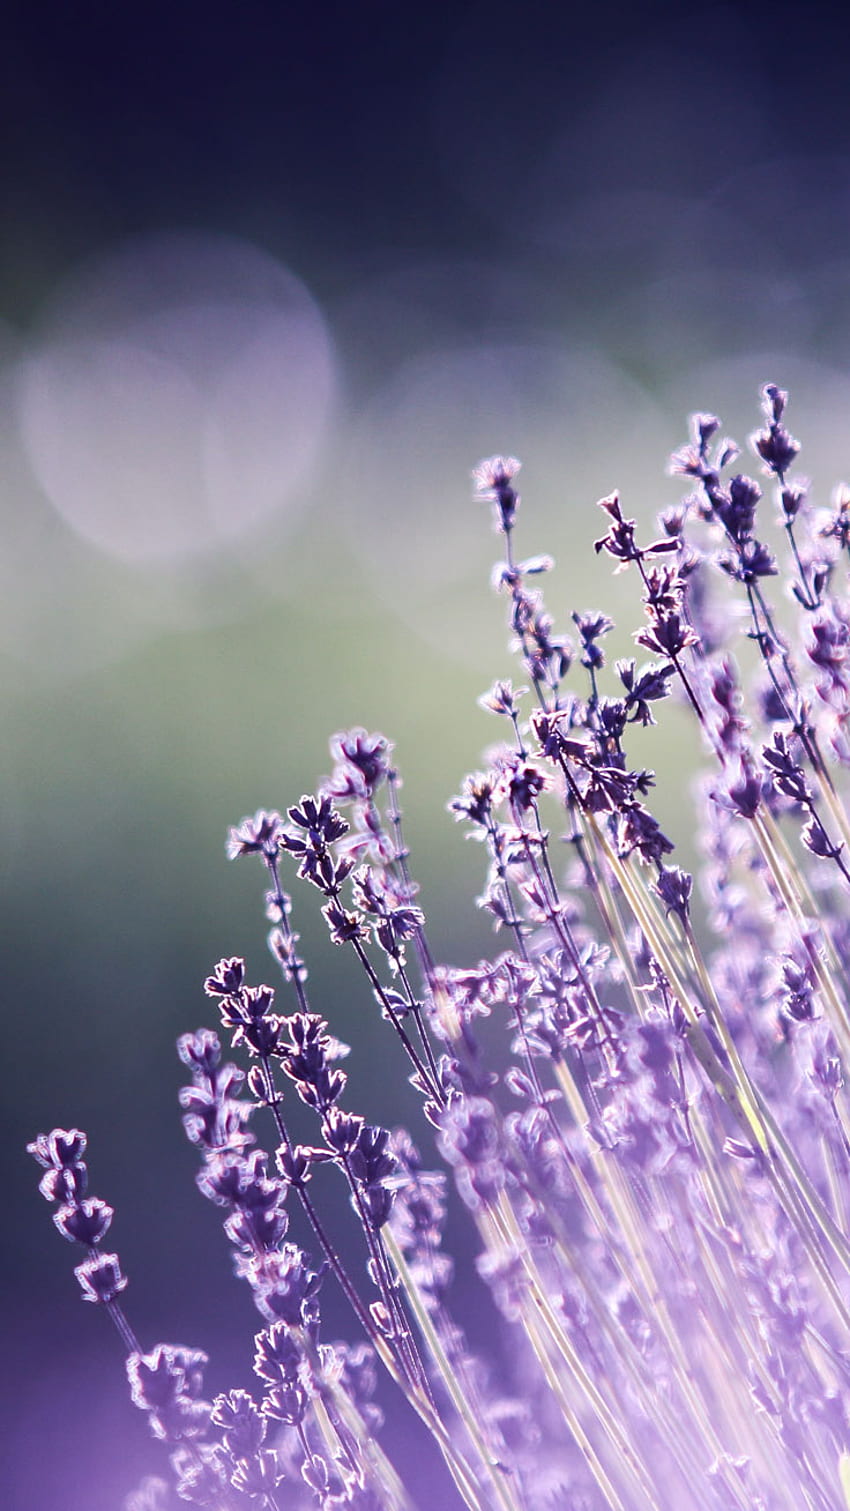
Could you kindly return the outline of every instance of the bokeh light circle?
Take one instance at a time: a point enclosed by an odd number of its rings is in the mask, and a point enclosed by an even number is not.
[[[323,315],[302,282],[265,252],[237,238],[208,234],[165,234],[138,238],[98,257],[60,290],[44,320],[29,358],[22,364],[18,397],[21,429],[31,465],[40,486],[68,526],[111,558],[134,563],[172,563],[217,551],[292,508],[305,493],[332,412],[337,367]]]

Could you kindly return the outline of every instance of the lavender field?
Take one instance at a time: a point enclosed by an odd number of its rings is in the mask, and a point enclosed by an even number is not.
[[[421,1473],[382,1446],[376,1377],[381,1367],[434,1440],[461,1504],[471,1507],[834,1507],[850,1502],[846,1347],[850,1253],[845,1190],[850,1148],[843,1064],[850,1032],[845,907],[849,826],[839,774],[850,761],[850,628],[845,559],[850,551],[850,489],[838,487],[831,508],[816,512],[795,466],[800,446],[784,422],[788,393],[768,383],[750,447],[772,485],[785,538],[784,569],[759,524],[760,482],[734,468],[741,452],[714,415],[699,412],[670,469],[693,487],[644,544],[615,492],[599,501],[606,528],[594,548],[638,578],[645,622],[632,636],[643,655],[606,663],[607,614],[573,612],[573,636],[558,633],[537,582],[554,568],[550,556],[517,557],[518,459],[494,455],[473,470],[477,497],[490,503],[505,549],[492,581],[504,598],[521,681],[498,680],[480,702],[506,732],[449,805],[485,853],[486,881],[478,901],[507,947],[467,966],[445,966],[434,953],[411,871],[391,742],[360,727],[332,738],[332,775],[286,811],[261,810],[230,828],[226,853],[262,861],[270,950],[289,997],[280,1009],[274,985],[249,984],[244,958],[222,957],[203,983],[228,1040],[251,1067],[224,1059],[221,1035],[207,1026],[178,1039],[184,1131],[202,1159],[196,1186],[222,1213],[236,1277],[247,1282],[263,1325],[254,1337],[256,1387],[203,1396],[204,1351],[167,1342],[145,1351],[122,1304],[128,1283],[118,1255],[104,1248],[114,1208],[90,1193],[85,1133],[57,1128],[30,1144],[59,1233],[88,1254],[74,1269],[84,1298],[107,1312],[124,1347],[131,1397],[167,1449],[177,1498],[201,1506],[412,1507]],[[388,1128],[346,1105],[348,1047],[313,1003],[283,863],[319,893],[330,939],[363,972],[388,1039],[422,1104],[421,1129]],[[692,882],[650,806],[656,773],[628,757],[631,727],[657,728],[656,707],[675,694],[696,721],[712,764],[693,802],[705,923],[695,926]],[[450,1295],[456,1261],[443,1237],[450,1177],[470,1215],[479,1281],[501,1322],[512,1367],[471,1347]],[[324,1340],[320,1295],[335,1283],[351,1309],[356,1343]],[[325,1224],[333,1171],[362,1235],[341,1245]],[[168,1479],[148,1476],[127,1505],[161,1509],[172,1503]],[[784,631],[770,588],[784,574],[796,630]],[[290,1209],[299,1204],[311,1230],[308,1250],[290,1238]],[[493,1017],[503,1043],[485,1047],[478,1027]],[[419,1147],[423,1130],[442,1166],[431,1170]],[[302,1135],[297,1101],[314,1114]]]

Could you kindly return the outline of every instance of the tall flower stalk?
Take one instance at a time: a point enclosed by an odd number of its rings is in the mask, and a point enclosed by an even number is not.
[[[850,753],[850,600],[847,593],[850,495],[839,489],[831,510],[816,511],[793,469],[800,447],[785,425],[787,394],[768,384],[751,448],[774,493],[784,543],[782,560],[769,542],[760,482],[734,469],[739,452],[713,415],[698,414],[670,469],[692,489],[645,544],[616,494],[601,501],[605,529],[595,548],[634,575],[644,610],[633,639],[650,660],[606,662],[607,615],[575,611],[570,636],[556,630],[539,585],[553,561],[516,556],[518,460],[493,456],[472,474],[505,546],[493,580],[505,600],[522,682],[499,681],[481,700],[504,734],[449,806],[487,857],[482,897],[502,947],[492,958],[460,968],[439,963],[412,880],[391,743],[359,728],[333,737],[331,777],[283,813],[262,810],[232,828],[227,853],[261,862],[278,986],[251,985],[241,956],[220,959],[204,985],[245,1068],[226,1060],[218,1033],[203,1027],[177,1046],[192,1080],[182,1094],[185,1132],[200,1154],[199,1190],[222,1210],[236,1274],[248,1283],[263,1325],[254,1340],[257,1391],[201,1398],[202,1354],[169,1344],[144,1353],[116,1297],[127,1285],[116,1257],[99,1251],[112,1211],[86,1194],[85,1136],[59,1129],[32,1144],[60,1232],[88,1250],[77,1272],[85,1296],[109,1312],[125,1348],[132,1396],[168,1447],[177,1497],[207,1508],[353,1506],[408,1511],[434,1502],[380,1436],[376,1393],[399,1392],[445,1461],[452,1504],[476,1511],[787,1511],[837,1511],[850,1505],[850,1119],[844,1070],[850,1048],[850,824],[842,796]],[[423,1109],[419,1130],[388,1130],[347,1105],[346,1045],[311,1001],[286,868],[319,892],[330,939],[362,974]],[[671,698],[697,723],[708,763],[691,825],[701,857],[697,891],[650,806],[655,774],[632,763],[629,736]],[[443,1236],[452,1186],[467,1209],[480,1282],[503,1339],[489,1359],[474,1350],[452,1306],[453,1259]],[[340,1248],[312,1191],[317,1167],[331,1166],[358,1236]],[[337,1285],[351,1309],[352,1343],[322,1341],[321,1291]],[[293,1141],[287,1102],[294,1094],[313,1118],[310,1144]],[[291,1205],[301,1205],[313,1237],[309,1256],[288,1237]],[[165,1480],[130,1498],[135,1511],[169,1504]],[[502,1023],[502,1054],[478,1026],[488,1016]]]

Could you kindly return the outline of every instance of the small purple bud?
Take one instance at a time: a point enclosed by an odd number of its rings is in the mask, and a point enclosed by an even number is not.
[[[180,1036],[177,1042],[177,1049],[180,1060],[190,1068],[196,1068],[207,1074],[217,1068],[221,1060],[221,1047],[217,1035],[211,1030],[202,1027],[195,1033],[188,1033]]]
[[[108,1230],[113,1216],[113,1209],[105,1202],[98,1198],[88,1198],[76,1205],[64,1205],[54,1213],[53,1220],[59,1232],[69,1241],[75,1241],[90,1247],[99,1243]]]
[[[245,969],[245,961],[237,956],[220,960],[211,975],[205,979],[204,988],[207,995],[214,996],[223,996],[236,995],[240,990],[244,981]]]
[[[280,814],[274,811],[259,810],[253,817],[246,817],[237,825],[230,829],[226,845],[226,850],[229,858],[235,858],[252,853],[261,853],[270,860],[277,855],[283,831],[283,824]]]
[[[82,1298],[88,1302],[108,1304],[127,1286],[127,1280],[121,1269],[118,1256],[111,1253],[99,1253],[76,1267],[74,1272],[82,1290]]]

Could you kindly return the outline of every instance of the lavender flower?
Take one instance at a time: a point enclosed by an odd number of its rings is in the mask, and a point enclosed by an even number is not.
[[[177,1050],[192,1079],[180,1094],[185,1133],[199,1155],[198,1191],[220,1209],[235,1274],[246,1282],[263,1325],[253,1341],[254,1393],[237,1388],[204,1400],[202,1352],[161,1343],[143,1352],[117,1299],[127,1284],[116,1255],[102,1251],[113,1209],[88,1193],[85,1135],[58,1129],[31,1144],[58,1232],[87,1251],[76,1271],[83,1295],[110,1315],[124,1344],[132,1398],[168,1451],[177,1497],[200,1506],[404,1511],[432,1500],[427,1475],[394,1466],[374,1392],[420,1423],[448,1470],[447,1510],[716,1511],[840,1511],[850,1503],[850,1198],[848,821],[841,774],[850,761],[850,601],[842,555],[850,540],[846,489],[825,519],[813,511],[806,482],[789,474],[801,447],[786,427],[787,393],[768,383],[751,446],[776,492],[782,548],[769,539],[760,484],[731,468],[739,453],[713,414],[698,414],[670,469],[698,491],[666,509],[649,544],[615,493],[600,502],[608,527],[594,547],[635,576],[643,616],[632,635],[653,660],[607,663],[602,642],[614,625],[603,612],[572,613],[575,644],[559,633],[536,585],[551,559],[515,560],[518,460],[492,456],[473,471],[477,496],[491,503],[507,556],[494,571],[524,686],[500,678],[480,700],[505,738],[463,782],[450,811],[484,847],[483,906],[498,933],[500,953],[471,967],[438,963],[409,865],[393,749],[386,737],[356,727],[331,739],[332,775],[286,813],[262,809],[230,830],[228,855],[259,858],[266,878],[271,950],[288,1004],[268,984],[250,985],[244,958],[224,955],[203,983],[242,1066],[227,1060],[211,1028],[182,1036]],[[417,1139],[353,1112],[333,1017],[313,1010],[281,871],[288,864],[319,893],[330,939],[365,977],[378,1016],[388,1024],[387,1075],[397,1062],[422,1101]],[[636,726],[649,731],[660,719],[693,718],[709,762],[689,825],[702,857],[694,875],[672,860],[676,843],[652,810],[655,775],[630,754]],[[507,1346],[479,1351],[453,1296],[468,1255],[454,1252],[454,1228],[465,1219],[479,1283]],[[321,1312],[332,1287],[348,1304],[355,1342],[325,1342]],[[165,1482],[151,1479],[127,1502],[130,1511],[163,1511]],[[723,603],[738,594],[742,618],[712,608],[712,582]],[[771,594],[784,576],[791,616]],[[306,1117],[310,1143],[292,1137]]]

